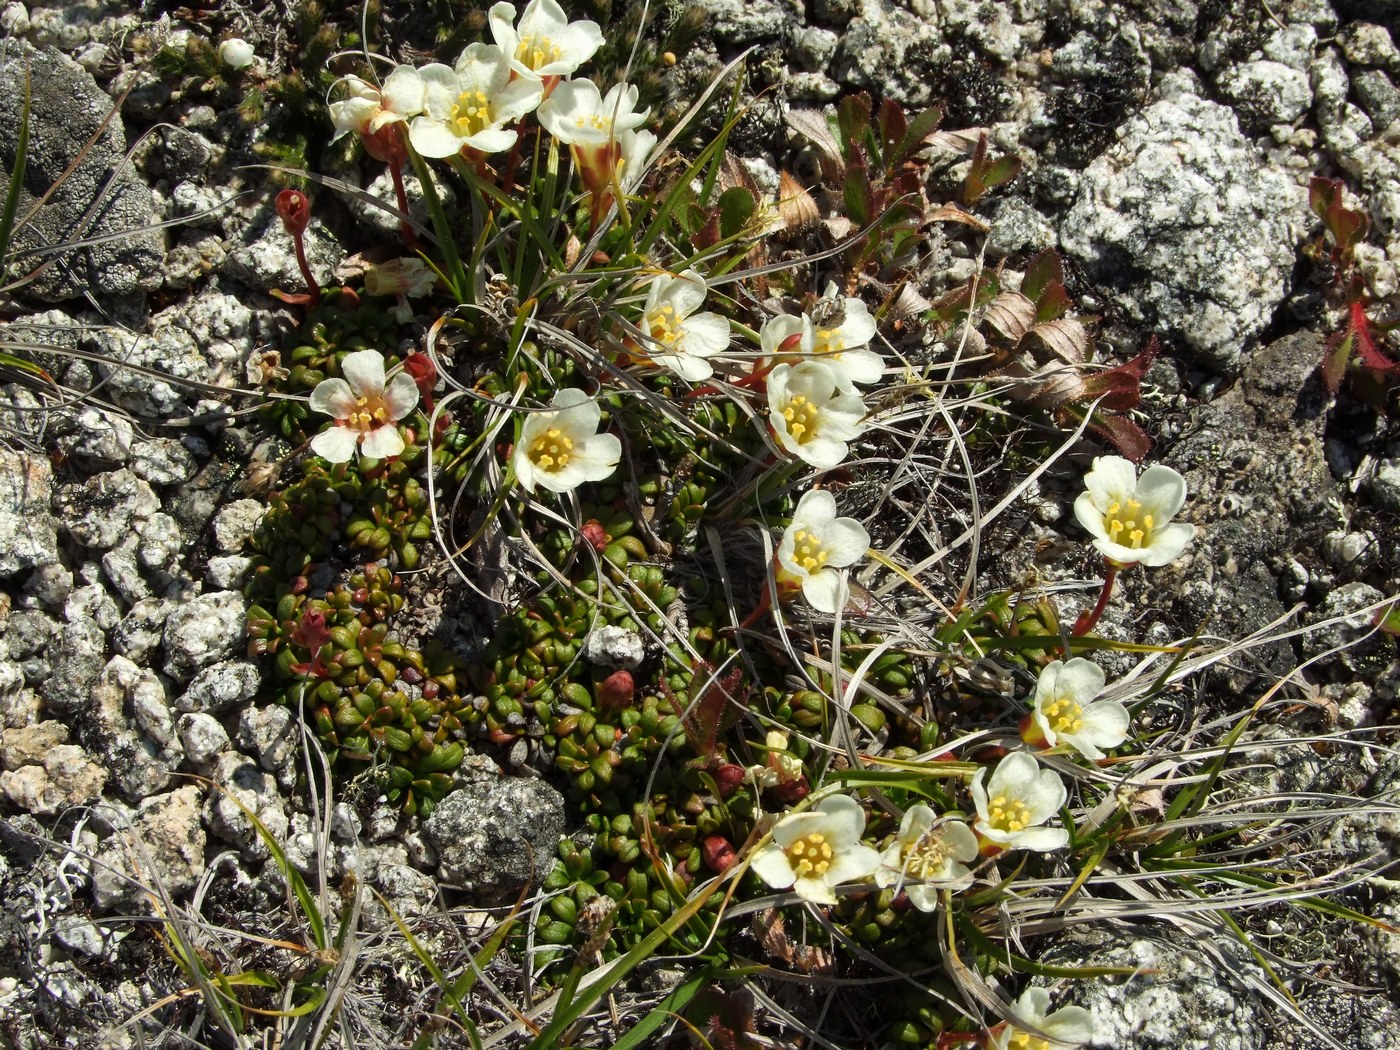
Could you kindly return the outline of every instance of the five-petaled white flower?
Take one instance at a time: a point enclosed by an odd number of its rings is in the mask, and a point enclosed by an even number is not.
[[[358,449],[364,457],[382,459],[398,455],[406,446],[396,424],[415,408],[419,399],[419,391],[412,377],[400,371],[386,384],[384,356],[376,350],[368,349],[347,354],[341,363],[342,378],[328,378],[319,383],[311,393],[309,401],[311,410],[333,416],[335,425],[315,436],[310,443],[311,451],[333,463],[348,462]]]
[[[530,0],[516,24],[514,5],[503,0],[490,7],[489,24],[494,41],[509,58],[511,69],[517,76],[538,81],[544,78],[567,76],[592,57],[604,41],[598,23],[587,20],[570,23],[562,7],[554,0]]]
[[[1054,747],[1063,742],[1091,761],[1105,757],[1102,748],[1118,747],[1126,738],[1130,718],[1127,709],[1117,701],[1095,700],[1106,684],[1103,670],[1090,660],[1076,657],[1067,662],[1056,660],[1046,666],[1039,675],[1031,714],[1022,734],[1028,744]]]
[[[482,153],[497,153],[511,148],[517,140],[517,132],[503,127],[533,111],[540,103],[542,91],[541,81],[523,78],[511,79],[511,65],[504,51],[493,45],[473,43],[462,52],[454,68],[436,62],[414,71],[422,86],[422,115],[416,117],[410,127],[410,140],[414,148],[425,157],[442,158],[454,156],[466,147]]]
[[[625,182],[625,166],[639,171],[642,161],[635,159],[639,143],[634,141],[632,148],[634,156],[626,165],[619,167],[625,156],[623,145],[624,133],[639,128],[648,117],[650,110],[637,111],[638,90],[635,85],[615,84],[604,97],[592,80],[575,80],[562,82],[539,107],[537,119],[555,138],[571,147],[580,176],[587,189],[597,194],[606,194],[616,182]],[[644,152],[650,153],[653,139]]]
[[[1173,469],[1160,465],[1150,466],[1139,478],[1131,462],[1119,456],[1096,457],[1084,481],[1087,490],[1075,500],[1075,515],[1080,524],[1093,535],[1095,547],[1109,560],[1121,566],[1139,563],[1148,566],[1162,566],[1174,560],[1193,537],[1192,525],[1170,521],[1184,504],[1186,492],[1184,478]]]
[[[976,837],[965,822],[952,817],[936,824],[934,811],[926,805],[916,804],[906,810],[894,842],[881,855],[882,866],[874,875],[879,887],[902,886],[911,903],[920,911],[929,912],[936,910],[939,889],[961,889],[970,884],[973,877],[967,865],[977,859],[979,847]]]
[[[782,448],[815,467],[826,469],[838,465],[849,452],[848,442],[861,434],[865,405],[857,393],[840,391],[834,370],[819,362],[809,361],[793,365],[779,364],[768,376],[769,421]]]
[[[1079,1006],[1067,1006],[1053,1012],[1048,1012],[1051,997],[1047,989],[1033,987],[1027,989],[1014,1004],[1014,1010],[1022,1019],[1051,1038],[1035,1036],[1009,1022],[993,1035],[991,1046],[995,1050],[1067,1050],[1090,1042],[1096,1034],[1091,1012]]]
[[[604,480],[614,472],[621,458],[621,442],[615,435],[596,433],[602,416],[600,406],[581,389],[564,387],[555,393],[550,410],[527,414],[515,445],[512,461],[517,479],[527,492],[533,492],[537,485],[555,493],[569,491],[586,481]]]
[[[843,883],[865,878],[878,870],[880,859],[878,852],[860,841],[866,822],[865,814],[859,804],[847,796],[835,795],[822,800],[813,809],[781,818],[772,830],[772,841],[755,855],[751,868],[768,885],[776,889],[792,888],[799,897],[812,903],[831,905],[836,903],[835,887]]]
[[[421,112],[423,100],[423,83],[416,70],[406,65],[400,65],[393,70],[378,87],[354,75],[344,76],[338,84],[345,97],[329,104],[329,112],[336,130],[332,142],[351,132],[371,136],[393,123],[406,121]]]
[[[637,356],[668,368],[687,381],[695,382],[710,378],[713,370],[708,358],[724,350],[729,344],[730,321],[714,312],[696,312],[703,303],[707,292],[705,278],[693,269],[689,269],[677,275],[661,274],[650,282],[639,328],[649,339],[636,352]]]
[[[1066,801],[1067,793],[1062,780],[1053,770],[1041,769],[1034,756],[1018,751],[1004,758],[992,774],[989,783],[984,787],[985,767],[977,770],[971,785],[977,816],[974,827],[982,841],[982,853],[994,854],[1009,849],[1048,851],[1064,847],[1068,842],[1068,832],[1060,828],[1038,827],[1056,814]]]
[[[853,389],[853,384],[869,384],[878,382],[884,374],[884,361],[878,353],[867,347],[876,334],[876,323],[863,302],[855,297],[838,297],[836,284],[827,285],[824,296],[812,313],[812,343],[809,351],[836,373],[839,387],[843,390]]]
[[[836,503],[831,491],[813,489],[803,496],[795,509],[793,520],[784,533],[777,551],[778,577],[799,584],[810,606],[822,612],[833,613],[844,606],[847,596],[847,586],[841,569],[853,564],[866,554],[871,540],[867,531],[854,517],[836,517]]]

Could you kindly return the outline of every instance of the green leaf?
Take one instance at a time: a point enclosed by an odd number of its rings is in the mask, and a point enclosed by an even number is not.
[[[742,187],[734,187],[722,193],[719,199],[720,227],[723,238],[737,237],[746,227],[753,216],[755,208],[755,201],[750,191]]]
[[[1042,297],[1053,284],[1063,285],[1064,275],[1062,263],[1058,254],[1054,249],[1045,249],[1034,256],[1027,264],[1021,287],[1021,293],[1038,305]]]

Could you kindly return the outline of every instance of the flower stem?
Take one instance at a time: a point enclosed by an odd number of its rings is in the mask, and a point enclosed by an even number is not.
[[[1073,637],[1080,637],[1088,633],[1101,619],[1106,609],[1115,582],[1120,569],[1130,568],[1106,559],[1105,577],[1099,597],[1093,609],[1080,615],[1076,621],[1071,633]]]
[[[417,235],[408,219],[409,211],[409,204],[406,193],[402,169],[402,163],[391,163],[389,165],[395,192],[397,205],[402,215],[399,222],[401,233],[408,247],[416,250],[419,246],[419,241]]]
[[[317,305],[321,297],[321,290],[312,273],[306,254],[304,242],[304,231],[295,231],[293,237],[295,252],[299,267],[308,289],[309,305],[313,307]]]

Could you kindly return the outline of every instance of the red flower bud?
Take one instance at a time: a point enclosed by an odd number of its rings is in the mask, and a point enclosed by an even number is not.
[[[289,188],[278,192],[275,201],[276,209],[288,233],[297,238],[304,233],[309,224],[311,217],[310,201],[305,194],[298,190]]]
[[[714,834],[705,838],[702,844],[702,855],[705,863],[713,872],[722,873],[736,861],[737,854],[733,845],[724,835]]]
[[[714,771],[714,780],[718,791],[721,797],[727,797],[742,784],[746,772],[744,767],[733,763],[725,763],[718,766]]]
[[[361,135],[361,141],[367,152],[376,159],[391,165],[400,166],[407,160],[407,151],[404,143],[403,126],[400,122],[390,122],[375,132]]]
[[[635,695],[635,685],[633,677],[629,671],[619,670],[612,673],[598,685],[595,694],[598,703],[606,710],[616,710],[632,702]]]
[[[609,540],[608,535],[602,524],[595,519],[591,519],[582,525],[581,532],[583,539],[601,553],[607,547]]]
[[[773,794],[780,800],[791,805],[800,801],[810,793],[811,788],[804,774],[800,779],[786,783],[779,784],[772,788]]]

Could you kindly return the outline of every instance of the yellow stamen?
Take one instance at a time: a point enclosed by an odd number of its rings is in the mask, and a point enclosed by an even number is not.
[[[1152,514],[1142,514],[1142,503],[1134,499],[1129,499],[1124,502],[1114,501],[1110,506],[1104,516],[1104,524],[1110,541],[1135,549],[1140,549],[1151,544],[1154,528],[1154,520]]]
[[[787,425],[788,432],[799,444],[803,444],[815,437],[817,424],[820,413],[818,406],[802,395],[794,395],[782,413]]]
[[[825,550],[819,538],[805,529],[800,529],[794,535],[794,562],[809,574],[815,574],[824,567],[829,557],[829,552]]]
[[[669,305],[662,305],[648,315],[646,319],[646,327],[649,335],[655,340],[668,346],[674,345],[682,336],[682,327],[673,307]]]
[[[516,59],[533,71],[537,71],[544,66],[558,60],[562,54],[561,49],[545,36],[531,35],[520,38],[515,54]]]
[[[453,106],[450,121],[454,134],[461,138],[467,138],[492,127],[494,123],[490,103],[485,93],[479,90],[462,92]]]
[[[825,837],[822,833],[813,832],[797,840],[786,848],[785,853],[798,878],[813,876],[819,877],[825,874],[829,868],[834,855],[831,846],[825,841]]]
[[[814,332],[814,354],[840,354],[846,347],[839,329],[821,329]]]
[[[1057,734],[1072,733],[1079,732],[1083,728],[1082,707],[1069,696],[1060,696],[1044,707],[1043,712],[1047,723],[1052,731]]]
[[[905,870],[912,879],[930,879],[941,875],[944,870],[949,850],[942,836],[936,832],[928,832],[918,841],[907,847],[905,857]]]
[[[1031,816],[1028,807],[1021,800],[999,795],[989,801],[987,823],[996,830],[1008,833],[1020,832],[1031,823]]]
[[[551,428],[535,439],[528,450],[528,457],[535,466],[545,471],[556,472],[565,468],[571,459],[574,442],[558,428]]]
[[[370,394],[357,399],[356,404],[344,421],[348,427],[362,432],[367,433],[390,421],[388,408],[380,394]]]
[[[1048,1040],[1033,1036],[1028,1033],[1018,1030],[1014,1030],[1006,1044],[1009,1050],[1051,1050],[1052,1045]]]

